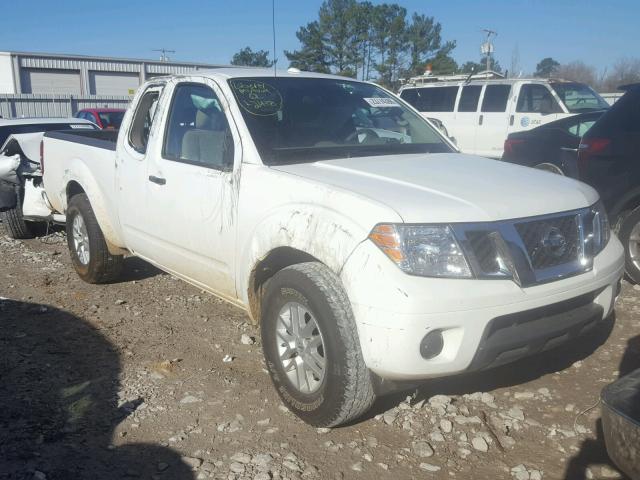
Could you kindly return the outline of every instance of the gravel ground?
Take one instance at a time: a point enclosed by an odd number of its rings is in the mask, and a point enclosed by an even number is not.
[[[563,349],[491,371],[428,382],[416,390],[381,398],[370,415],[351,425],[333,430],[310,428],[287,411],[272,388],[262,360],[259,332],[241,311],[135,259],[127,259],[125,276],[120,283],[103,286],[84,285],[72,270],[63,236],[53,235],[39,240],[15,241],[0,237],[0,388],[0,478],[22,479],[131,478],[174,479],[367,479],[371,478],[550,479],[623,478],[608,460],[602,441],[598,400],[600,389],[623,373],[640,367],[640,289],[625,282],[614,318],[593,335]]]

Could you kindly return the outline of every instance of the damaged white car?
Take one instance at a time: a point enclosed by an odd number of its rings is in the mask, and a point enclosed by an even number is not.
[[[40,155],[40,146],[43,135],[46,131],[63,130],[94,130],[99,128],[87,120],[72,118],[24,118],[20,119],[0,119],[0,181],[0,217],[6,234],[15,239],[32,238],[42,224],[48,221],[64,222],[64,215],[54,215],[43,194]]]

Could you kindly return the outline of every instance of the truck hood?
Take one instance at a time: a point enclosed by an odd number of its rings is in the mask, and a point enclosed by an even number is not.
[[[586,184],[558,175],[539,170],[475,156],[454,153],[440,154],[395,155],[372,157],[359,157],[271,167],[276,170],[337,187],[382,203],[393,209],[406,223],[445,223],[493,221],[527,217],[571,210],[590,206],[598,200],[598,194]]]

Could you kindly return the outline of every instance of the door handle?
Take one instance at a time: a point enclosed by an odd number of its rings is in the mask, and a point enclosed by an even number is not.
[[[151,175],[148,180],[159,185],[165,185],[166,183],[166,179],[164,178],[162,178]]]
[[[477,124],[482,125],[483,123],[483,115],[480,115],[479,118],[479,123]]]
[[[509,125],[512,126],[514,125],[514,115],[512,115],[510,116]]]

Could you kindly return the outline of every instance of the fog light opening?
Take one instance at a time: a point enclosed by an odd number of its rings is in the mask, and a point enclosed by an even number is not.
[[[435,330],[428,333],[422,340],[420,344],[420,352],[422,357],[427,360],[432,359],[439,355],[443,351],[444,343],[442,333],[440,330]]]

